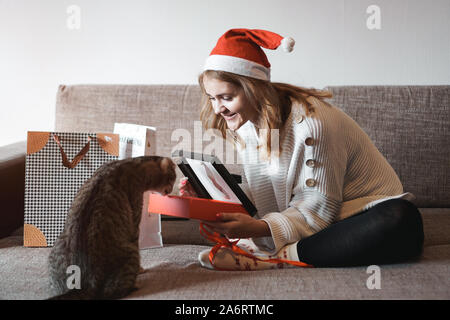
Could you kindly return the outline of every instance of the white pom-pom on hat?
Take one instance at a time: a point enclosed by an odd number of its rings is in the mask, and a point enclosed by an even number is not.
[[[291,37],[286,37],[281,40],[281,46],[285,52],[292,52],[295,44],[295,40]]]

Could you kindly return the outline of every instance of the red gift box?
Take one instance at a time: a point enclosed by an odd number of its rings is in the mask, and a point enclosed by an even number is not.
[[[155,193],[150,193],[149,200],[148,212],[179,217],[184,218],[204,220],[210,220],[208,221],[218,220],[215,214],[224,212],[231,213],[241,213],[248,214],[245,208],[239,203],[193,197],[169,195],[165,196]]]

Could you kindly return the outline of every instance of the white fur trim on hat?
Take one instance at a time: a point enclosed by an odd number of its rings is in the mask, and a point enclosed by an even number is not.
[[[286,37],[282,39],[281,44],[282,47],[284,51],[289,52],[293,51],[293,49],[295,44],[295,40],[291,37]]]
[[[263,80],[270,80],[270,69],[260,64],[245,59],[232,56],[220,55],[210,55],[206,60],[203,70],[211,70],[224,71],[255,78]]]

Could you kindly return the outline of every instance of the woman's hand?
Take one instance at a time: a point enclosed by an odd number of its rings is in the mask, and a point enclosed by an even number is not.
[[[217,215],[220,221],[201,221],[210,229],[218,233],[225,235],[229,238],[247,238],[258,237],[271,236],[270,228],[266,222],[262,220],[258,220],[248,215],[240,213],[221,213]]]
[[[189,182],[187,177],[183,177],[185,178],[181,178],[179,183],[178,185],[179,191],[179,195],[181,196],[198,197],[192,186]]]

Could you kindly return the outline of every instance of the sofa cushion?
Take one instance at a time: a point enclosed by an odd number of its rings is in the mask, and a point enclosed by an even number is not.
[[[113,131],[115,122],[122,122],[153,126],[157,128],[156,137],[157,153],[166,156],[171,155],[171,149],[178,140],[172,141],[172,133],[177,129],[185,129],[190,132],[192,140],[187,142],[193,147],[195,142],[201,142],[201,134],[194,142],[194,130],[195,121],[199,121],[200,110],[199,105],[201,97],[200,87],[196,85],[67,85],[61,85],[58,90],[56,103],[55,124],[56,131],[94,132]]]
[[[189,220],[179,219],[172,219],[166,220],[163,215],[161,223],[161,233],[164,244],[188,244],[203,245],[207,245],[212,244],[202,236],[199,231],[199,221],[193,219]]]
[[[419,209],[422,214],[423,225],[424,231],[424,246],[430,246],[445,245],[450,244],[450,208],[421,208]]]
[[[424,250],[420,259],[399,264],[381,265],[381,290],[367,288],[366,283],[369,276],[366,267],[267,270],[251,272],[240,271],[232,272],[220,272],[201,268],[197,260],[198,253],[211,246],[198,234],[198,222],[194,220],[163,221],[163,233],[164,247],[141,250],[142,265],[148,271],[138,277],[139,290],[126,297],[133,299],[242,299],[394,299],[450,299],[450,278],[448,277],[450,261],[450,209],[420,208],[423,218],[425,238]],[[2,275],[0,286],[0,299],[43,299],[49,297],[47,265],[47,258],[51,248],[23,248],[23,229],[19,228],[9,237],[0,239],[0,268]]]
[[[24,203],[25,181],[25,164],[26,142],[22,141],[17,143],[0,147],[0,202],[2,205],[0,209],[0,238],[7,236],[21,225],[23,225],[24,219]]]
[[[413,193],[417,198],[414,202],[418,207],[450,207],[450,132],[449,128],[450,118],[450,86],[333,86],[327,87],[334,95],[330,102],[341,108],[355,120],[370,137],[395,170],[403,184],[405,191]]]
[[[367,273],[367,267],[337,268],[293,268],[276,270],[223,272],[201,268],[197,260],[198,253],[207,247],[198,245],[171,245],[160,248],[141,250],[141,264],[148,271],[138,277],[137,285],[140,289],[132,293],[126,299],[147,299],[178,300],[182,299],[205,300],[227,299],[232,300],[261,299],[289,300],[307,299],[450,299],[450,280],[448,276],[450,260],[450,245],[441,245],[426,247],[421,258],[417,261],[398,264],[380,266],[381,289],[368,289],[366,283],[371,274]],[[2,280],[0,284],[0,299],[44,299],[50,297],[47,261],[51,248],[26,248],[21,246],[21,236],[11,236],[0,241],[0,269],[2,273]]]

